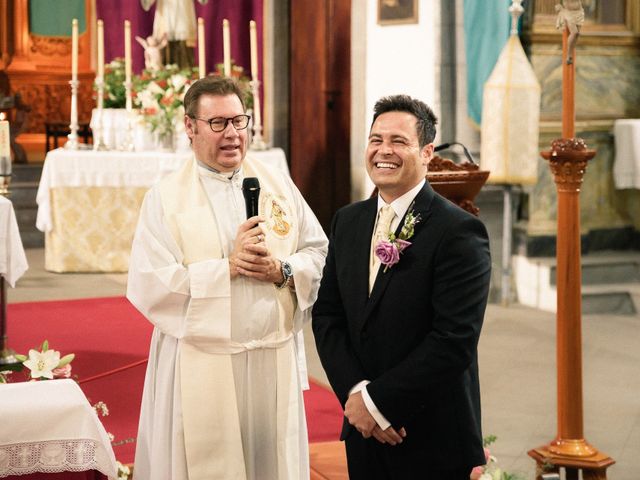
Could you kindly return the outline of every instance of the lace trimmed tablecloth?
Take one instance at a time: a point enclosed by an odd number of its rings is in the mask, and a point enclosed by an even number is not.
[[[108,435],[94,410],[77,384],[72,380],[61,380],[0,384],[0,471],[0,477],[31,474],[36,472],[51,473],[95,470],[115,480],[117,476],[116,460]]]
[[[4,277],[13,288],[16,282],[24,273],[28,268],[27,261],[21,240],[15,214],[12,203],[4,197],[0,195],[0,276]]]

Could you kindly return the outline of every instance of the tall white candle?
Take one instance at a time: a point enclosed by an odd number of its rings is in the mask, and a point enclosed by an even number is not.
[[[10,135],[9,122],[5,120],[0,120],[0,175],[10,175],[11,173],[10,139]]]
[[[199,78],[204,78],[206,75],[205,45],[205,35],[204,22],[203,18],[199,17],[198,20],[198,56],[199,60],[198,62]]]
[[[230,32],[229,21],[225,18],[223,21],[223,74],[228,77],[231,76],[231,68],[230,45]]]
[[[125,53],[125,82],[131,82],[132,64],[131,47],[131,28],[129,20],[125,20],[124,25],[124,31],[125,39],[124,37]]]
[[[97,20],[97,77],[103,81],[104,75],[104,27],[103,20]]]
[[[77,80],[78,70],[78,20],[73,18],[72,23],[72,80]]]
[[[252,20],[250,22],[250,45],[251,65],[251,69],[252,79],[257,82],[258,78],[258,58],[257,35],[256,22]]]

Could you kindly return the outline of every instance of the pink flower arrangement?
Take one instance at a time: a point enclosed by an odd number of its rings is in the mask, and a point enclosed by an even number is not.
[[[374,253],[385,267],[383,272],[385,272],[394,265],[398,263],[400,259],[400,254],[412,244],[407,240],[414,235],[415,226],[420,220],[420,216],[413,213],[413,202],[407,213],[401,230],[397,237],[394,232],[389,232],[388,236],[388,240],[379,241],[375,246]]]
[[[483,439],[485,460],[486,464],[481,466],[477,466],[473,468],[469,476],[470,480],[521,480],[520,475],[509,473],[501,469],[497,464],[497,460],[490,452],[487,446],[495,441],[497,437],[491,435]]]

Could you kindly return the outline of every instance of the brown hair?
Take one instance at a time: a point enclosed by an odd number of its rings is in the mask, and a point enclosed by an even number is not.
[[[384,113],[395,111],[406,112],[415,116],[417,120],[416,127],[420,149],[435,140],[437,119],[431,108],[421,101],[413,98],[407,95],[394,95],[381,98],[375,105],[372,126],[378,116]]]
[[[236,94],[245,110],[244,94],[243,90],[236,80],[228,77],[214,76],[208,76],[194,82],[189,88],[186,93],[183,101],[186,115],[192,118],[197,117],[198,103],[199,98],[203,95],[211,95],[223,96]]]

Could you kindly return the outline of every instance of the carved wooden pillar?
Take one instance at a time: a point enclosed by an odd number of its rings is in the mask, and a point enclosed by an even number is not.
[[[542,480],[543,470],[558,471],[560,467],[565,468],[567,480],[579,480],[579,470],[583,470],[583,479],[606,480],[606,469],[615,462],[605,454],[599,451],[585,440],[583,430],[581,303],[581,278],[580,191],[587,164],[595,155],[595,150],[589,150],[583,140],[575,137],[575,119],[574,86],[575,62],[570,64],[565,61],[568,53],[568,31],[565,27],[563,34],[563,84],[562,129],[563,138],[554,140],[549,151],[540,153],[547,160],[554,177],[557,193],[557,241],[556,245],[557,275],[557,317],[556,322],[557,340],[557,436],[551,443],[527,452],[537,463],[537,479]]]

